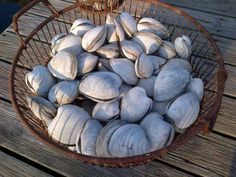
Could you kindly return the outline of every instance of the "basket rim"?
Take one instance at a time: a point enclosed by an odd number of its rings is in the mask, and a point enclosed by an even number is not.
[[[217,72],[217,86],[216,97],[214,101],[214,106],[210,107],[205,120],[196,121],[189,129],[186,135],[183,136],[169,145],[163,148],[148,153],[130,157],[110,158],[98,157],[85,155],[73,152],[60,146],[55,142],[49,141],[44,137],[42,136],[28,124],[21,112],[18,105],[15,92],[14,83],[15,70],[19,57],[25,47],[21,44],[13,61],[11,66],[9,84],[10,96],[12,103],[14,109],[17,114],[17,116],[23,123],[24,128],[28,130],[35,137],[54,150],[58,151],[58,152],[75,159],[81,160],[85,162],[102,166],[113,167],[121,167],[139,165],[145,163],[166,153],[174,150],[186,142],[187,142],[194,136],[203,130],[207,128],[208,130],[209,123],[212,119],[216,119],[216,116],[219,110],[221,102],[225,84],[227,73],[225,69],[222,55],[218,46],[215,40],[207,30],[195,19],[190,15],[185,12],[179,8],[173,6],[166,3],[153,0],[145,0],[148,2],[154,2],[169,10],[176,12],[179,16],[180,14],[192,22],[199,31],[202,32],[209,41],[213,48],[219,65],[219,68]],[[34,29],[25,40],[26,45],[31,39],[33,35],[47,23],[53,19],[58,15],[52,14]],[[67,7],[57,12],[61,15],[66,12],[75,7],[79,7],[79,2]]]

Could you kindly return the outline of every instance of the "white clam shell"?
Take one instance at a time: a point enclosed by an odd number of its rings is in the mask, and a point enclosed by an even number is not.
[[[77,74],[78,62],[76,56],[71,53],[70,53],[66,51],[60,51],[51,59],[47,66],[48,66],[49,71],[56,77],[62,80],[74,80]]]
[[[30,90],[34,93],[39,96],[46,97],[47,97],[49,91],[52,86],[56,84],[56,81],[49,71],[47,67],[43,66],[35,66],[32,71],[25,75],[25,81]]]
[[[71,28],[70,29],[70,33],[74,34],[75,35],[79,35],[77,36],[83,37],[84,34],[88,31],[94,28],[95,26],[92,22],[86,19],[79,19],[75,20]]]
[[[122,12],[124,13],[121,13],[119,17],[119,21],[127,35],[131,37],[133,34],[137,32],[137,24],[133,17],[128,13],[126,12]]]
[[[54,48],[56,44],[60,42],[60,40],[64,38],[64,37],[68,35],[65,33],[61,33],[56,35],[52,38],[51,42],[52,56],[56,55],[57,52],[56,52]]]
[[[153,97],[154,87],[155,82],[156,78],[156,76],[151,76],[151,77],[144,79],[140,79],[137,85],[138,86],[144,89],[147,95],[147,96],[152,97]]]
[[[112,43],[105,45],[101,47],[96,51],[101,57],[108,58],[115,58],[119,56],[119,49],[117,43],[113,42],[115,43]]]
[[[87,73],[91,72],[96,66],[98,62],[98,57],[90,53],[84,52],[86,53],[81,54],[78,58],[78,67],[77,76],[82,76]]]
[[[183,92],[189,82],[190,78],[190,74],[185,70],[179,69],[175,69],[177,70],[169,70],[161,71],[158,75],[155,82],[154,89],[154,99],[157,101],[166,101],[171,99],[177,96]]]
[[[181,69],[188,71],[190,73],[191,73],[193,69],[192,68],[191,63],[190,65],[189,61],[183,59],[177,58],[176,59],[172,59],[167,62],[161,69],[162,71],[166,70],[170,70]]]
[[[91,118],[84,110],[77,106],[68,104],[67,105],[63,105],[58,108],[57,116],[53,119],[48,128],[48,132],[51,137],[55,140],[65,145],[75,145],[76,143],[76,139],[79,134],[81,134],[83,128],[86,122],[89,118]]]
[[[172,125],[167,122],[163,120],[163,118],[160,114],[153,112],[145,116],[143,120],[142,120],[140,124],[144,129],[146,133],[151,146],[151,150],[157,150],[162,148],[168,145],[173,141],[174,135],[174,129]]]
[[[107,122],[111,120],[116,119],[119,115],[120,112],[119,107],[119,100],[114,100],[114,101],[103,103],[97,103],[94,108],[92,114],[92,116],[93,118],[103,122]]]
[[[136,85],[136,84],[138,81],[138,79],[135,73],[135,67],[133,62],[125,58],[112,58],[114,59],[110,59],[110,64],[112,68],[113,72],[114,72],[119,75],[126,84],[131,85]]]
[[[97,67],[99,71],[112,71],[112,68],[111,68],[109,60],[105,58],[99,58],[98,61],[99,61]]]
[[[161,101],[157,101],[153,100],[152,112],[156,112],[160,114],[161,115],[162,115],[166,114],[166,110],[169,104],[172,104],[170,103],[174,101],[173,100]]]
[[[122,84],[120,88],[120,94],[119,98],[123,98],[128,91],[132,88],[131,86],[124,84]]]
[[[140,32],[142,31],[135,33],[133,36],[132,40],[137,43],[142,47],[144,52],[147,54],[151,54],[157,51],[157,50],[160,46],[162,42],[161,38],[154,34],[149,32]]]
[[[53,86],[50,90],[48,96],[49,101],[55,104],[57,104],[61,105],[70,103],[74,101],[78,95],[79,93],[79,82],[78,80],[74,80],[72,81],[62,81]]]
[[[130,122],[136,122],[142,119],[145,114],[149,112],[152,108],[152,100],[148,97],[147,96],[144,89],[139,87],[135,87],[131,89],[130,89],[123,98],[121,102],[121,113],[120,115],[122,120],[126,120]]]
[[[143,50],[140,45],[135,42],[126,40],[124,40],[120,42],[121,50],[124,56],[131,60],[135,61],[143,52]]]
[[[88,52],[93,52],[95,51],[103,45],[105,41],[107,33],[107,26],[105,25],[101,26],[99,26],[94,28],[90,30],[85,33],[82,39],[82,45],[83,49],[87,51]]]
[[[82,135],[78,134],[76,142],[76,151],[83,154],[92,156],[96,156],[96,144],[97,138],[103,127],[99,121],[93,119],[89,119],[85,124],[81,133],[81,134]]]
[[[62,51],[66,51],[73,54],[78,57],[83,51],[82,49],[81,42],[81,38],[78,36],[72,35],[68,35],[62,38],[58,41],[55,44],[52,49],[52,54],[54,54],[53,56],[57,54],[58,52]]]
[[[177,129],[184,129],[190,126],[197,118],[200,110],[199,101],[199,100],[196,94],[192,92],[187,92],[179,97],[173,102],[169,106],[167,111],[167,115],[168,117],[173,123]]]
[[[79,87],[80,93],[91,99],[95,100],[96,101],[108,101],[113,99],[119,96],[120,92],[119,90],[122,83],[122,81],[118,75],[111,72],[101,71],[99,72],[89,73],[82,78]]]
[[[47,100],[43,98],[38,96],[36,96],[28,97],[27,95],[26,99],[29,106],[32,111],[36,117],[43,121],[48,125],[50,124],[52,120],[55,116],[57,111],[55,107],[52,103]]]
[[[111,157],[111,155],[108,150],[108,145],[110,138],[115,131],[122,126],[127,124],[127,122],[123,120],[115,120],[106,124],[106,126],[102,129],[97,138],[96,147],[96,152],[97,156],[102,157]]]
[[[176,55],[177,54],[174,46],[171,42],[167,41],[165,41],[163,40],[161,45],[158,50],[157,53],[160,57],[167,59],[173,59]]]
[[[153,75],[157,75],[159,73],[161,66],[162,66],[166,63],[166,59],[164,59],[164,58],[152,55],[148,55],[144,54],[143,55],[142,57],[146,57],[150,59],[153,65]]]
[[[135,71],[136,75],[140,78],[148,78],[152,75],[153,71],[153,66],[152,62],[148,56],[147,58],[145,54],[141,54],[135,62]]]
[[[175,40],[174,45],[176,50],[180,57],[184,59],[188,59],[191,55],[192,51],[192,47],[190,38],[188,36],[184,35],[181,37],[177,37]]]
[[[133,156],[137,155],[144,154],[150,151],[150,144],[146,136],[144,129],[140,126],[136,124],[129,124],[122,126],[115,131],[110,138],[110,140],[108,146],[108,150],[112,157],[122,157]]]
[[[170,37],[170,34],[167,28],[163,25],[157,20],[152,18],[146,17],[144,18],[142,18],[139,22],[137,26],[138,31],[145,31],[150,32],[158,36],[163,39],[166,39]]]
[[[187,92],[194,92],[198,97],[200,102],[202,100],[204,93],[204,85],[203,81],[199,78],[192,78],[186,89]]]

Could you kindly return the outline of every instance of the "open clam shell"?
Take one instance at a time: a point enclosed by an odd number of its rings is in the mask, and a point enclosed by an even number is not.
[[[110,122],[102,129],[97,138],[96,147],[96,152],[97,156],[102,157],[111,157],[111,154],[109,153],[108,146],[110,139],[113,133],[119,128],[127,124],[127,122],[123,120],[115,120]]]
[[[79,82],[78,80],[74,80],[72,81],[62,81],[53,86],[50,90],[48,96],[49,101],[55,104],[57,104],[61,105],[70,103],[74,101],[78,95],[79,93]]]
[[[191,73],[193,69],[192,68],[191,63],[190,65],[189,61],[183,59],[177,58],[173,59],[172,59],[167,62],[161,69],[162,71],[167,70],[165,71],[169,70],[182,69],[188,71],[190,73]]]
[[[103,46],[99,48],[96,52],[102,57],[107,58],[115,58],[119,56],[119,49],[117,43],[115,42],[116,43],[111,43]]]
[[[83,49],[87,51],[88,52],[93,52],[95,51],[103,45],[105,41],[107,33],[107,26],[105,25],[101,26],[99,26],[94,28],[90,30],[85,33],[82,39],[82,45]]]
[[[47,97],[49,91],[52,86],[56,84],[56,81],[49,71],[47,67],[43,66],[35,66],[32,71],[26,74],[25,79],[26,84],[30,90],[34,93],[39,96],[46,97]]]
[[[120,92],[119,90],[122,83],[122,81],[118,75],[114,73],[110,72],[102,71],[99,72],[89,73],[82,78],[80,83],[79,88],[80,93],[87,97],[91,99],[99,102],[102,101],[109,101],[119,96]]]
[[[110,59],[110,64],[113,71],[114,72],[119,75],[126,84],[131,85],[136,85],[136,84],[138,81],[138,79],[135,73],[135,67],[133,62],[125,58],[114,58]]]
[[[136,122],[141,120],[152,108],[152,100],[146,95],[145,90],[139,87],[135,87],[131,89],[130,89],[123,98],[121,102],[121,113],[120,115],[122,120],[126,120],[130,122]]]
[[[197,119],[200,109],[199,100],[196,94],[192,92],[188,92],[180,96],[173,102],[168,106],[167,111],[167,115],[168,117],[177,129],[184,129],[188,127]]]
[[[66,51],[60,51],[51,59],[47,66],[48,66],[49,71],[53,74],[52,75],[62,80],[74,80],[77,74],[78,68],[78,62],[76,56]]]
[[[77,65],[78,67],[77,76],[82,76],[87,73],[91,72],[96,66],[98,62],[98,57],[90,53],[84,52],[86,53],[81,54],[78,59],[78,65]]]
[[[92,156],[96,156],[96,144],[97,138],[103,127],[101,123],[98,121],[94,119],[88,119],[84,126],[82,131],[81,134],[78,134],[76,142],[76,151],[83,154]]]
[[[132,38],[132,40],[140,45],[143,49],[143,51],[147,54],[152,54],[157,51],[159,47],[160,47],[162,42],[161,38],[154,34],[149,32],[140,32],[142,31],[135,33]]]
[[[204,85],[203,81],[199,78],[192,78],[186,89],[187,92],[194,92],[198,97],[200,102],[202,100],[204,93]]]
[[[190,38],[188,36],[184,35],[181,37],[177,37],[175,40],[174,45],[176,50],[180,57],[184,59],[188,59],[191,55],[192,51],[192,47]]]
[[[126,12],[121,13],[118,17],[118,20],[119,22],[122,26],[127,35],[131,37],[133,34],[137,32],[137,24],[133,17],[128,13]]]
[[[140,45],[135,42],[126,40],[124,40],[120,42],[121,50],[124,56],[131,60],[135,61],[143,52],[143,50]]]
[[[71,28],[70,29],[70,33],[74,34],[75,35],[79,35],[77,36],[83,37],[84,34],[88,31],[94,28],[95,26],[92,22],[86,19],[79,19],[75,20]]]
[[[145,54],[141,54],[137,59],[135,62],[135,71],[136,75],[140,78],[148,78],[152,75],[153,71],[153,64],[151,60],[150,60],[148,56],[147,58]]]
[[[97,103],[94,108],[92,114],[92,116],[93,118],[103,122],[107,122],[117,118],[118,117],[120,112],[119,107],[119,100],[114,100],[114,101],[103,103]]]
[[[158,50],[157,53],[160,57],[167,59],[173,59],[176,55],[177,54],[174,46],[171,42],[167,41],[165,41],[163,40],[161,45]]]
[[[174,137],[174,129],[172,125],[167,122],[163,120],[163,118],[160,114],[153,112],[145,116],[143,120],[142,120],[140,124],[144,129],[147,135],[149,142],[150,142],[151,150],[157,150],[162,148],[168,145],[173,141]]]
[[[109,153],[114,157],[122,157],[133,156],[137,155],[144,154],[150,151],[150,144],[146,136],[144,129],[140,126],[136,124],[128,124],[123,126],[122,126],[116,130],[114,132],[111,136],[109,141],[108,148]]]
[[[143,31],[150,32],[158,36],[163,39],[166,39],[170,37],[170,33],[167,28],[158,21],[155,19],[147,17],[143,18],[139,21],[139,22],[137,26],[138,31]]]
[[[40,119],[41,120],[45,121],[46,124],[49,125],[54,117],[56,116],[56,113],[57,111],[55,107],[52,103],[45,99],[41,97],[37,96],[33,96],[29,97],[27,95],[26,99],[29,106],[32,111],[36,117]]]
[[[65,145],[75,145],[76,143],[76,139],[82,131],[85,124],[87,120],[91,118],[84,110],[77,106],[68,104],[67,105],[63,105],[58,108],[57,116],[53,119],[48,128],[48,132],[51,137],[55,140]]]
[[[154,100],[159,101],[166,101],[171,99],[177,96],[183,92],[189,82],[190,78],[190,74],[185,70],[179,69],[175,69],[177,70],[165,70],[160,72],[157,77],[155,82],[154,89]]]
[[[138,86],[144,89],[148,97],[153,97],[154,87],[155,82],[156,78],[156,76],[151,76],[151,77],[144,79],[140,79],[137,85]]]

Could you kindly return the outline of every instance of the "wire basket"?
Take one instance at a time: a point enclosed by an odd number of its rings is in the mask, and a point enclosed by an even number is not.
[[[225,81],[228,73],[225,70],[221,53],[215,41],[209,33],[193,18],[181,10],[161,2],[153,0],[139,0],[111,1],[112,5],[105,5],[100,8],[96,8],[92,5],[95,1],[84,1],[82,0],[59,11],[58,11],[46,0],[36,0],[33,1],[16,14],[13,20],[13,26],[20,39],[21,43],[12,65],[10,79],[10,90],[12,103],[18,116],[30,132],[41,141],[69,157],[93,164],[112,167],[121,167],[142,164],[170,151],[174,150],[185,143],[194,136],[200,132],[206,133],[212,130],[220,107]],[[62,32],[68,32],[73,22],[78,18],[86,18],[98,25],[105,23],[106,13],[120,14],[125,11],[130,13],[137,21],[143,17],[151,17],[157,19],[167,27],[171,33],[171,42],[178,36],[185,34],[189,36],[192,41],[193,51],[189,60],[193,68],[193,76],[201,78],[204,82],[204,97],[201,103],[201,109],[197,121],[182,134],[177,134],[172,144],[164,148],[145,154],[131,157],[119,158],[109,158],[95,157],[79,154],[69,150],[68,148],[56,142],[49,137],[45,123],[35,117],[29,108],[25,96],[31,94],[25,83],[24,78],[26,73],[32,70],[35,65],[46,65],[50,58],[50,42],[53,36]],[[45,18],[38,24],[34,26],[32,32],[26,35],[20,35],[18,27],[22,22],[19,22],[19,17],[26,13],[30,9],[38,3],[45,6],[44,10],[46,9],[52,14]],[[96,1],[98,4],[105,1]]]

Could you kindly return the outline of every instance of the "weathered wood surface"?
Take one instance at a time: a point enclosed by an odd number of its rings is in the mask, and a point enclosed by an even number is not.
[[[5,177],[27,177],[31,176],[44,177],[52,177],[52,175],[50,175],[26,163],[4,153],[5,152],[0,151],[0,176]]]
[[[0,98],[5,99],[0,101],[0,123],[0,145],[29,159],[43,166],[65,175],[70,176],[74,176],[78,174],[86,176],[179,176],[189,176],[193,175],[208,176],[235,176],[236,172],[236,145],[235,141],[236,133],[236,123],[235,119],[236,115],[235,106],[236,108],[236,102],[234,98],[236,98],[236,49],[235,34],[236,24],[234,10],[235,4],[231,1],[217,1],[220,5],[215,6],[213,0],[208,1],[204,0],[205,4],[196,0],[187,2],[183,0],[178,1],[170,0],[165,0],[171,3],[183,8],[185,11],[194,16],[212,33],[214,38],[217,40],[225,60],[228,65],[226,65],[229,75],[226,85],[222,104],[215,127],[214,128],[215,133],[212,133],[208,136],[197,136],[188,143],[176,151],[161,157],[159,161],[155,161],[146,166],[135,167],[128,169],[109,169],[86,165],[78,161],[72,160],[58,154],[36,140],[23,129],[16,118],[10,104],[5,101],[9,100],[7,83],[9,70],[9,65],[12,61],[19,45],[19,43],[12,29],[8,28],[0,37],[0,71],[0,79],[1,83],[0,92]],[[32,9],[22,18],[24,25],[20,27],[25,35],[29,33],[40,21],[44,19],[50,14],[42,8],[42,4]],[[49,1],[59,10],[70,3],[59,1]],[[227,29],[230,25],[231,29]]]

